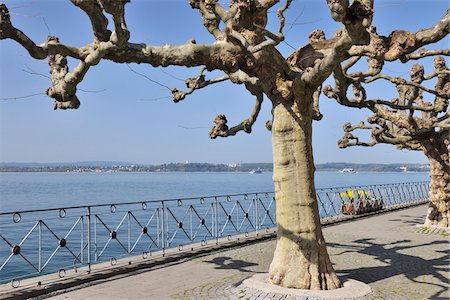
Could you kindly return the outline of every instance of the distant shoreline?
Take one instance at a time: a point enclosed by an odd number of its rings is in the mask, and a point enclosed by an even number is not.
[[[83,163],[46,164],[20,163],[0,163],[0,172],[6,173],[9,172],[31,172],[36,173],[40,172],[63,173],[105,173],[128,172],[156,173],[177,172],[249,172],[259,168],[263,172],[272,172],[273,168],[272,163],[253,163],[231,164],[188,163],[173,163],[157,165],[145,165],[121,163],[108,165],[108,162],[92,162],[90,166],[88,161]],[[399,163],[393,164],[367,164],[345,163],[325,163],[316,165],[316,171],[325,172],[338,172],[344,169],[350,169],[356,172],[400,172],[407,173],[428,172],[430,167],[426,164],[403,164]]]

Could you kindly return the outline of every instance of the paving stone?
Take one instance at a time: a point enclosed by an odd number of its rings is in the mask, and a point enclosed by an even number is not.
[[[449,235],[438,231],[423,232],[416,225],[423,221],[426,211],[426,205],[416,207],[405,209],[367,218],[325,227],[324,232],[331,260],[339,276],[358,280],[369,284],[374,292],[364,298],[369,300],[382,299],[450,299],[449,284],[450,273],[449,268]],[[83,295],[99,299],[134,299],[282,299],[308,299],[304,297],[296,297],[252,290],[241,284],[243,280],[257,273],[267,272],[271,261],[275,245],[275,239],[231,249],[215,252],[203,257],[195,258],[190,261],[87,287],[56,296],[50,299],[81,299]]]

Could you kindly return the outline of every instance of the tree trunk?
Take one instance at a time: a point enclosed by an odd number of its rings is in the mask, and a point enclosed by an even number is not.
[[[310,105],[302,104],[301,112],[296,105],[287,108],[282,103],[275,106],[273,112],[274,119],[272,129],[274,164],[273,178],[275,186],[276,200],[277,226],[278,231],[276,248],[269,272],[269,282],[288,288],[327,290],[339,288],[341,284],[331,264],[322,233],[314,184],[314,166],[312,148],[312,122]]]
[[[450,220],[450,176],[449,151],[443,140],[438,137],[434,137],[429,141],[423,143],[424,149],[430,165],[430,178],[429,201],[429,206],[424,226],[434,225],[440,227],[448,228]]]

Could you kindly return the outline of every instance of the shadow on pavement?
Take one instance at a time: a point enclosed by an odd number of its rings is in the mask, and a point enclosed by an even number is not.
[[[431,285],[439,288],[439,291],[432,295],[430,299],[448,299],[441,295],[449,289],[450,280],[442,273],[450,271],[449,261],[450,257],[447,240],[438,240],[427,243],[411,245],[409,240],[401,240],[386,244],[379,244],[370,239],[359,239],[347,244],[327,243],[328,247],[333,248],[342,249],[342,252],[334,255],[341,255],[347,253],[357,253],[367,255],[388,265],[383,266],[365,267],[354,269],[338,270],[339,276],[354,278],[369,284],[398,275],[403,275],[412,282],[417,283]],[[409,250],[421,247],[424,255],[431,256],[425,251],[432,251],[434,257],[440,256],[432,259],[425,259],[419,256],[401,253],[402,250]],[[439,283],[433,282],[425,282],[418,279],[422,276],[431,276]],[[429,246],[443,245],[447,245],[446,250],[435,250]]]
[[[249,267],[257,266],[258,264],[241,260],[230,258],[232,257],[227,257],[221,256],[223,257],[216,257],[211,260],[202,262],[216,264],[215,269],[230,269],[237,270],[241,272],[254,272],[251,270],[245,269]]]

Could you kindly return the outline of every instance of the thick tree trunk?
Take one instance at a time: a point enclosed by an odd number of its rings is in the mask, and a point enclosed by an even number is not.
[[[269,281],[274,284],[289,288],[327,290],[339,288],[341,284],[331,264],[322,233],[314,185],[314,168],[312,148],[312,127],[311,110],[307,104],[300,112],[296,106],[287,109],[283,104],[278,104],[273,111],[274,117],[272,129],[274,164],[274,173],[273,178],[275,186],[276,197],[277,227],[278,231],[276,248],[269,272]]]
[[[437,137],[428,142],[423,143],[426,156],[429,160],[430,168],[429,206],[424,226],[428,226],[433,225],[441,227],[448,228],[450,224],[450,175],[449,150],[443,141]]]

